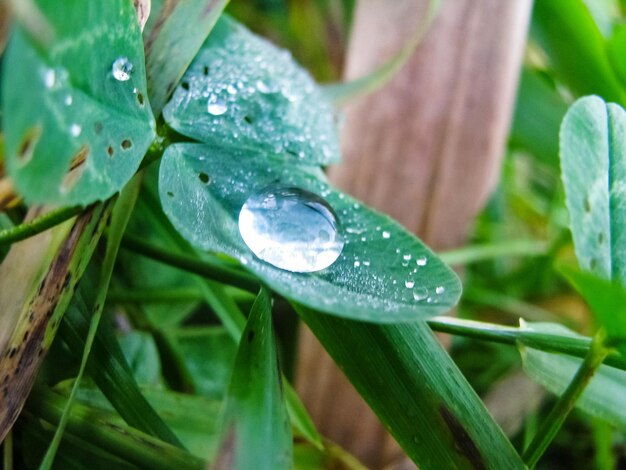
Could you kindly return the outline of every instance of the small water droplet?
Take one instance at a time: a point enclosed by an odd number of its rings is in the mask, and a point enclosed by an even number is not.
[[[82,131],[82,130],[81,126],[75,123],[70,126],[70,132],[72,136],[76,137],[80,135]]]
[[[44,79],[44,83],[47,88],[51,88],[55,85],[56,79],[56,75],[54,70],[52,69],[47,69],[44,74],[43,81]]]
[[[64,100],[64,104],[67,106],[68,106],[72,105],[73,101],[73,97],[71,95],[67,95]]]
[[[410,279],[405,281],[405,287],[411,289],[415,286],[415,281]]]
[[[324,269],[333,264],[340,255],[344,245],[344,240],[340,232],[337,216],[329,204],[319,196],[303,189],[276,184],[272,184],[249,197],[243,206],[239,215],[239,231],[245,243],[258,258],[279,268],[294,272],[312,272]]]
[[[408,261],[410,260],[412,256],[410,254],[406,254],[404,255],[403,256],[403,260]]]
[[[441,286],[437,286],[435,290],[436,294],[443,294],[445,291],[445,287]]]
[[[362,264],[358,261],[354,261],[354,267],[360,267],[360,264]]]
[[[114,61],[112,65],[112,74],[115,79],[119,81],[128,81],[131,77],[131,73],[133,69],[133,65],[131,61],[126,57],[120,57]]]
[[[414,300],[419,301],[426,299],[428,296],[428,291],[426,288],[422,287],[416,287],[413,292],[413,296]]]
[[[220,99],[217,95],[213,94],[209,97],[207,107],[208,111],[211,115],[218,116],[224,114],[228,110],[226,103]]]
[[[388,231],[383,231],[382,233],[382,237],[385,239],[389,239],[391,237],[391,233]]]
[[[421,257],[416,259],[416,263],[418,266],[422,266],[422,267],[427,265],[427,258],[425,257]]]
[[[370,266],[370,261],[363,261],[363,265],[367,267],[368,266]]]
[[[267,84],[261,80],[258,80],[256,83],[256,89],[260,92],[266,94],[271,92],[271,91]]]
[[[238,92],[237,91],[236,87],[231,84],[229,84],[226,89],[227,93],[232,94],[230,95],[234,95]]]

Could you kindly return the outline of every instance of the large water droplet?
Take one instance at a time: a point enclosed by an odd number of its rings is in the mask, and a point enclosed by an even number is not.
[[[216,95],[212,94],[209,98],[207,108],[208,112],[212,115],[217,116],[224,114],[228,110],[226,103],[222,100]]]
[[[131,73],[133,69],[133,65],[127,57],[120,57],[114,61],[112,65],[112,74],[115,79],[121,81],[128,81],[131,77]]]
[[[245,243],[257,257],[281,269],[296,272],[312,272],[321,270],[330,266],[337,260],[344,246],[344,239],[340,233],[337,216],[327,202],[315,194],[303,189],[276,184],[272,184],[249,197],[241,209],[239,216],[239,231]]]

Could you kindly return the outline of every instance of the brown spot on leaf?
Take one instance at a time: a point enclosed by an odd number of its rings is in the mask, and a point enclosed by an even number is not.
[[[440,405],[438,409],[440,414],[451,433],[455,447],[459,453],[466,457],[470,462],[473,469],[482,470],[488,469],[478,448],[471,437],[453,413],[444,405]]]
[[[38,125],[29,129],[25,133],[18,149],[18,157],[20,161],[24,164],[31,160],[34,150],[39,139],[42,133],[42,125]]]
[[[89,153],[89,148],[87,145],[83,145],[76,154],[75,154],[70,163],[70,167],[68,172],[63,179],[60,190],[63,192],[69,192],[75,185],[83,174],[86,167],[86,164]]]

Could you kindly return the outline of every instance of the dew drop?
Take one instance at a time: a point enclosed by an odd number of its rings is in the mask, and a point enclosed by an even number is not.
[[[416,263],[417,265],[422,267],[427,265],[427,258],[425,257],[421,257],[416,259]]]
[[[68,106],[72,105],[73,101],[73,97],[71,95],[67,95],[64,99],[64,103],[67,107]]]
[[[133,69],[133,65],[127,57],[119,57],[113,62],[112,67],[112,74],[115,79],[119,81],[128,81],[131,77],[131,73]]]
[[[422,301],[428,297],[428,290],[424,287],[416,287],[413,292],[413,296],[414,300],[418,301]]]
[[[55,85],[56,79],[56,75],[54,70],[52,69],[47,69],[44,74],[44,83],[47,88],[51,88]]]
[[[437,286],[435,290],[436,294],[443,294],[445,291],[445,287],[441,286]]]
[[[224,114],[228,110],[226,103],[220,99],[217,95],[211,94],[208,101],[207,109],[210,115],[218,116]]]
[[[403,260],[408,261],[410,260],[412,256],[410,254],[406,254],[404,255],[403,256]]]
[[[406,280],[405,283],[405,287],[411,289],[415,286],[415,281],[411,280]]]
[[[70,132],[72,136],[77,137],[81,134],[82,130],[81,126],[75,123],[70,126]]]
[[[391,237],[391,233],[388,231],[383,231],[382,233],[382,237],[385,239],[389,239]]]
[[[354,261],[354,267],[360,267],[361,264],[360,261]]]
[[[239,231],[245,243],[258,258],[279,268],[294,272],[315,272],[326,268],[333,264],[340,255],[344,245],[344,240],[340,232],[337,216],[329,204],[319,196],[303,189],[276,184],[272,184],[249,197],[241,209],[239,216]]]
[[[237,88],[231,84],[229,84],[226,89],[227,93],[232,94],[230,95],[235,95],[237,92]]]
[[[261,93],[266,94],[271,92],[270,88],[269,87],[266,83],[261,80],[258,80],[256,83],[256,89]]]

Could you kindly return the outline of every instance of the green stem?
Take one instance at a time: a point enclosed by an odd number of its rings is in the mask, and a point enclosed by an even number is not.
[[[13,470],[13,444],[12,431],[9,431],[6,436],[3,443],[3,468],[6,470]]]
[[[434,331],[517,346],[519,342],[528,347],[546,352],[559,353],[577,357],[584,358],[588,355],[592,341],[590,337],[576,336],[569,336],[539,332],[523,327],[519,328],[442,316],[432,318],[427,320],[428,325]],[[606,364],[622,370],[626,370],[626,358],[616,353],[608,355],[606,359]]]
[[[0,231],[0,245],[6,245],[20,241],[38,234],[74,217],[82,212],[85,208],[78,206],[72,207],[63,207],[53,210],[34,219],[11,228]]]
[[[107,302],[128,303],[128,302],[141,303],[187,302],[193,302],[203,300],[199,289],[191,287],[182,287],[178,288],[149,288],[127,289],[119,288],[111,289],[107,297]]]
[[[122,242],[122,247],[138,254],[163,263],[204,277],[218,282],[235,286],[247,291],[253,292],[258,291],[260,284],[257,278],[252,275],[233,266],[230,266],[216,257],[208,257],[201,259],[191,256],[170,252],[146,242],[136,236],[126,234]]]
[[[547,242],[534,240],[518,240],[503,243],[479,245],[468,246],[457,249],[439,253],[438,256],[446,263],[452,265],[464,265],[496,258],[518,256],[536,256],[546,254],[548,250]]]
[[[558,400],[539,429],[536,435],[524,453],[523,458],[529,468],[533,469],[562,426],[562,425],[598,368],[610,352],[604,345],[605,332],[600,329],[593,339],[589,351],[577,372],[565,391]]]

